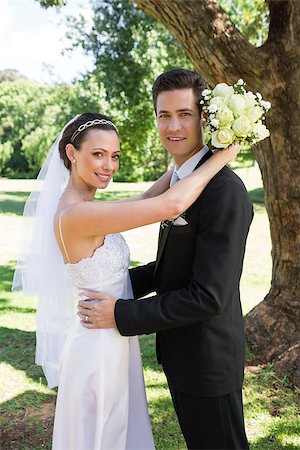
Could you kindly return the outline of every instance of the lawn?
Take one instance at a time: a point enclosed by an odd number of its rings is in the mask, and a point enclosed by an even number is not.
[[[35,327],[35,300],[10,291],[11,282],[18,248],[17,236],[22,224],[21,218],[23,205],[32,187],[31,180],[10,180],[0,179],[0,260],[1,264],[0,283],[0,403],[0,449],[50,449],[56,391],[47,388],[40,368],[34,365]],[[276,378],[271,366],[262,367],[255,364],[255,358],[248,352],[244,390],[246,427],[252,450],[289,450],[300,449],[298,406],[297,392],[289,385],[287,380]],[[264,207],[262,186],[259,171],[255,168],[236,170],[246,185],[254,204],[256,214],[248,240],[241,286],[242,307],[245,314],[263,299],[269,288],[271,275],[271,247],[267,215]],[[155,359],[155,342],[153,336],[142,336],[141,343],[149,408],[157,450],[185,449],[185,445],[180,433],[168,391],[165,377]],[[145,263],[155,258],[157,239],[158,225],[154,224],[124,233],[131,251],[132,265]],[[121,198],[143,190],[149,184],[112,183],[109,189],[97,197],[105,199]]]

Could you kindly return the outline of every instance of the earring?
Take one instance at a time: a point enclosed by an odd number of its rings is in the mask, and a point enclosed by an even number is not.
[[[74,159],[71,161],[74,163],[76,163],[76,160]]]

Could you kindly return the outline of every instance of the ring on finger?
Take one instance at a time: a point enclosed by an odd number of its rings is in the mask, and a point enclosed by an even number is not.
[[[89,317],[87,314],[85,317],[85,322],[89,322]]]

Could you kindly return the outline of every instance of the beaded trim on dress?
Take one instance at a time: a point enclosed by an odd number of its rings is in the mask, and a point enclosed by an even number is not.
[[[97,279],[99,282],[103,282],[123,276],[128,269],[130,261],[130,256],[129,249],[122,235],[118,234],[107,234],[105,238],[103,245],[95,250],[92,256],[81,259],[78,263],[67,263],[66,268],[75,285],[80,286],[90,282],[88,281]]]

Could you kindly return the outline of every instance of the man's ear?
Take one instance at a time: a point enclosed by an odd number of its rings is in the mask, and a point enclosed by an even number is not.
[[[206,126],[207,122],[207,117],[208,117],[207,113],[205,113],[201,112],[200,125],[202,127]]]
[[[69,160],[73,163],[77,162],[76,161],[75,156],[75,150],[74,146],[70,143],[69,142],[66,146],[66,154]]]

